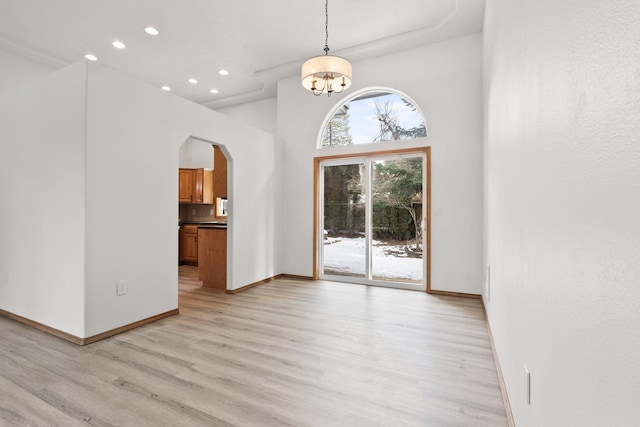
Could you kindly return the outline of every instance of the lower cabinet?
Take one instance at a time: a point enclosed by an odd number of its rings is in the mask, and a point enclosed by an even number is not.
[[[182,225],[180,231],[180,263],[192,265],[198,265],[198,225]]]
[[[227,265],[227,230],[224,228],[205,228],[201,227],[199,230],[198,249],[200,255],[199,276],[203,283],[203,287],[216,289],[226,291],[227,287],[226,281]]]

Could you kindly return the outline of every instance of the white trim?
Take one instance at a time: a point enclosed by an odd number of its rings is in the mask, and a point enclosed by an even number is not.
[[[409,96],[402,92],[388,87],[378,86],[374,86],[361,89],[356,91],[346,98],[341,100],[333,106],[325,117],[319,130],[316,140],[316,149],[322,150],[335,147],[330,147],[322,146],[322,136],[328,123],[337,111],[344,105],[366,93],[372,93],[385,92],[396,95],[410,102],[416,109],[422,118],[427,138],[429,134],[426,118],[418,104]],[[390,141],[381,141],[380,143],[362,144],[357,144],[358,147],[378,147],[378,144],[388,142]],[[418,140],[423,138],[416,138],[412,139],[406,139],[393,141],[393,144],[401,144],[412,141]]]

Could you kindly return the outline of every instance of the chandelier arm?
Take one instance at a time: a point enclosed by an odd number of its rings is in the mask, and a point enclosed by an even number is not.
[[[318,79],[317,79],[314,74],[314,79],[312,82],[311,92],[315,95],[317,96],[321,94],[325,91],[327,84],[326,76],[320,79],[321,80],[323,84],[321,88],[316,88],[316,83],[318,83]]]
[[[340,93],[344,91],[345,87],[345,85],[344,84],[340,84],[340,90],[337,90],[333,89],[333,93]]]

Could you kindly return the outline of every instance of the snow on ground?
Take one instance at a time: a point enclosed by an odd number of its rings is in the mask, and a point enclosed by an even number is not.
[[[373,240],[372,252],[372,276],[405,281],[422,281],[423,259],[417,258],[408,258],[404,253],[398,253],[399,246],[386,245],[382,242]],[[324,265],[325,271],[341,275],[365,275],[365,237],[351,238],[338,237],[336,238],[325,238],[324,243]],[[388,255],[384,252],[397,253],[394,255]]]

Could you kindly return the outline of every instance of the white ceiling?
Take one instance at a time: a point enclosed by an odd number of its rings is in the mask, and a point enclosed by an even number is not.
[[[84,53],[94,53],[101,63],[156,86],[168,85],[178,95],[213,108],[275,96],[276,82],[282,78],[297,75],[302,61],[324,52],[324,0],[0,0],[0,47],[54,68],[60,68],[83,59]],[[329,0],[329,45],[332,53],[356,61],[436,41],[481,31],[485,0]],[[148,24],[161,31],[158,36],[148,36],[143,29]],[[110,44],[117,39],[123,41],[128,48],[119,51]],[[217,71],[222,68],[229,70],[229,76],[220,76]],[[197,86],[186,82],[191,77],[198,79]],[[215,96],[209,92],[212,87],[220,91]]]

